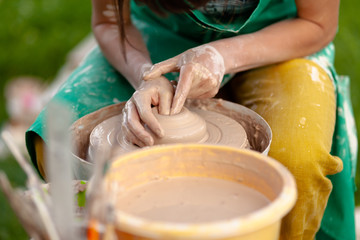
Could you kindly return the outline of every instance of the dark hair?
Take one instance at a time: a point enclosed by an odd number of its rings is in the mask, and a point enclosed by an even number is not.
[[[146,5],[154,12],[161,16],[165,16],[169,13],[181,13],[190,12],[190,11],[206,4],[210,0],[134,0],[138,3]],[[129,5],[130,0],[113,0],[116,9],[117,19],[119,31],[120,43],[122,47],[122,52],[126,62],[126,56],[125,41],[127,41],[125,30],[125,24],[127,24],[131,16],[126,16],[125,14],[130,6]]]

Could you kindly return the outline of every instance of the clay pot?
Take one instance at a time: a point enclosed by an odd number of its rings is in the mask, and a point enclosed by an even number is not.
[[[184,144],[182,145],[172,145],[149,148],[123,155],[115,159],[105,178],[105,188],[109,195],[114,196],[114,186],[119,186],[123,192],[147,182],[155,177],[159,179],[168,179],[172,177],[202,177],[215,178],[238,182],[252,188],[264,195],[270,200],[269,204],[250,213],[230,220],[205,223],[192,224],[157,222],[138,217],[116,210],[115,217],[115,226],[117,230],[118,239],[139,240],[155,239],[160,240],[170,239],[205,240],[218,240],[222,239],[243,240],[257,239],[268,240],[278,240],[281,220],[294,206],[296,199],[296,187],[294,179],[290,173],[283,165],[267,156],[254,151],[221,146]]]
[[[259,115],[253,111],[241,105],[220,99],[205,99],[203,100],[188,100],[185,106],[192,107],[196,107],[220,113],[229,117],[239,122],[244,128],[248,137],[249,143],[252,149],[263,154],[268,155],[272,137],[271,129],[265,120]],[[86,180],[90,178],[93,168],[93,164],[86,160],[89,146],[89,137],[92,130],[100,123],[109,118],[121,113],[124,106],[125,102],[120,103],[105,107],[99,110],[85,116],[79,119],[72,125],[71,130],[76,151],[73,153],[74,159],[73,164],[74,174],[77,179]]]

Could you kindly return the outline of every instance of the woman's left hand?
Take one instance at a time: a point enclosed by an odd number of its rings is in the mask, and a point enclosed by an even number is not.
[[[177,85],[176,90],[171,107],[170,114],[175,114],[179,113],[185,102],[186,98],[210,98],[216,95],[219,90],[225,71],[224,60],[222,56],[214,47],[207,45],[203,45],[198,47],[190,49],[174,57],[154,65],[149,71],[145,72],[143,78],[146,80],[151,81],[151,79],[157,78],[164,74],[171,72],[180,72],[179,80]]]

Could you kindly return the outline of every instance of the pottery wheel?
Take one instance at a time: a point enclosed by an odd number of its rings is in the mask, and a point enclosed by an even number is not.
[[[157,108],[153,108],[153,112],[155,116],[164,130],[165,134],[164,138],[158,138],[145,126],[146,130],[154,137],[154,145],[184,143],[200,143],[224,145],[240,148],[250,148],[245,130],[238,122],[226,116],[219,113],[195,108],[188,109],[184,107],[180,113],[176,115],[167,116],[158,114]],[[88,160],[92,160],[97,149],[108,147],[112,152],[109,157],[115,156],[138,149],[139,147],[127,141],[124,137],[121,130],[122,114],[119,114],[102,122],[93,129],[90,135],[90,140],[88,152]]]

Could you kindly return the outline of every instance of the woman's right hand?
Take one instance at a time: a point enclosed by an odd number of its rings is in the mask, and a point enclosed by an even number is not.
[[[164,137],[164,132],[151,110],[152,106],[156,106],[158,108],[159,114],[166,115],[170,115],[170,109],[174,93],[174,86],[164,77],[159,77],[149,80],[151,81],[143,81],[138,89],[127,102],[123,110],[122,129],[124,135],[127,140],[141,147],[154,145],[154,140],[150,133],[146,131],[144,125],[146,124],[151,131],[159,137]]]

